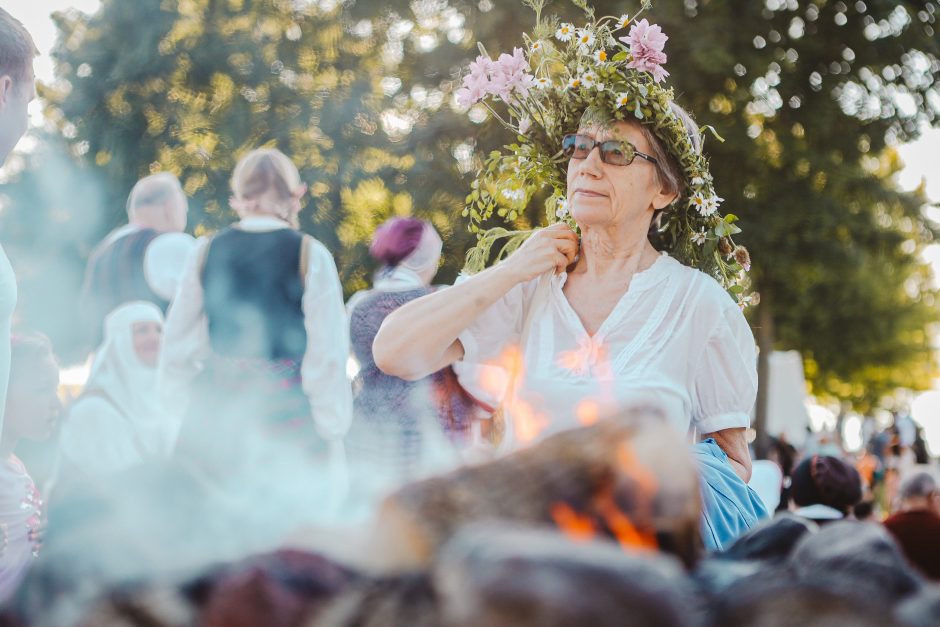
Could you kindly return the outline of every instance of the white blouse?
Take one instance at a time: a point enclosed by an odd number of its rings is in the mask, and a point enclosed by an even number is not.
[[[70,408],[61,428],[60,439],[60,449],[63,456],[69,463],[69,470],[78,470],[88,477],[96,477],[112,475],[150,460],[165,458],[169,456],[178,431],[178,423],[165,417],[147,422],[143,417],[133,421],[119,412],[111,402],[96,396],[86,396],[77,400]]]
[[[589,335],[562,291],[568,274],[551,276],[538,311],[532,311],[521,353],[523,368],[504,407],[507,417],[507,447],[518,446],[562,430],[593,422],[631,406],[659,407],[668,420],[684,433],[692,426],[702,435],[724,429],[749,426],[757,388],[756,349],[753,335],[739,307],[714,279],[663,254],[648,269],[634,275],[628,289],[594,336]],[[459,336],[468,363],[505,364],[507,352],[521,343],[527,308],[535,295],[539,279],[515,286]]]

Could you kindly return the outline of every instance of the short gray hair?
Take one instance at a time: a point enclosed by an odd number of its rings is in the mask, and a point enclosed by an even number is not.
[[[127,213],[132,216],[135,210],[142,207],[163,204],[175,196],[185,195],[179,180],[174,174],[162,172],[144,178],[138,181],[133,188],[128,198],[127,205]]]
[[[900,498],[903,500],[928,497],[937,492],[937,483],[932,473],[925,471],[921,471],[912,475],[903,481],[900,488]]]
[[[640,129],[650,145],[652,154],[659,162],[655,170],[657,183],[661,185],[667,193],[681,195],[686,187],[686,174],[678,160],[666,147],[649,125],[640,124]],[[702,147],[702,138],[697,125],[687,111],[673,101],[669,104],[673,113],[684,125],[689,138],[696,153],[701,153]]]

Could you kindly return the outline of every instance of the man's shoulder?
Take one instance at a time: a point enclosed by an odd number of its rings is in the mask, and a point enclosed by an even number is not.
[[[927,510],[912,510],[893,514],[884,521],[884,525],[890,529],[907,528],[918,528],[936,530],[940,531],[940,515]]]

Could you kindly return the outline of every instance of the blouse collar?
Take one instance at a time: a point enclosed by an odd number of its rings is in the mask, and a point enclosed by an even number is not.
[[[278,230],[287,228],[291,228],[289,224],[283,220],[273,216],[250,216],[242,219],[237,223],[238,228],[248,231],[261,231]]]
[[[661,252],[654,262],[647,268],[634,274],[630,282],[628,290],[632,293],[643,291],[655,286],[668,276],[671,267],[679,263],[665,252]],[[567,272],[563,272],[555,276],[555,281],[559,282],[559,287],[563,287],[569,276]]]

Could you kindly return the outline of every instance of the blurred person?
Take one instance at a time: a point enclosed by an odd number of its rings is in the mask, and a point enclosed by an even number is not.
[[[876,483],[876,478],[881,468],[881,461],[868,447],[859,453],[855,465],[866,486],[870,489],[874,487]]]
[[[69,408],[60,433],[60,446],[62,458],[62,476],[70,478],[99,476],[116,473],[143,462],[168,457],[175,439],[177,426],[171,417],[161,411],[156,388],[157,366],[161,346],[164,320],[161,310],[153,303],[138,301],[119,306],[105,320],[105,341],[96,352],[89,379],[81,395]]]
[[[773,461],[764,459],[754,461],[752,475],[748,485],[758,494],[768,512],[775,512],[780,504],[784,479],[783,473],[779,465]]]
[[[241,157],[232,175],[232,206],[241,219],[235,224],[197,243],[167,317],[158,376],[158,390],[169,412],[183,419],[174,455],[252,509],[266,525],[269,517],[258,504],[261,499],[288,499],[294,502],[280,521],[283,527],[312,509],[325,507],[317,487],[336,499],[346,488],[344,438],[351,419],[351,389],[346,373],[349,344],[348,324],[338,274],[331,254],[320,242],[298,230],[298,216],[306,189],[295,166],[285,154],[273,149],[256,149]]]
[[[28,105],[36,96],[33,60],[39,53],[30,35],[21,22],[0,7],[0,166],[3,163],[28,128]]]
[[[915,439],[912,445],[911,449],[914,456],[916,465],[928,465],[931,461],[930,454],[928,448],[923,427],[917,424]]]
[[[174,238],[184,231],[187,223],[188,201],[179,181],[173,174],[163,172],[144,177],[135,184],[127,200],[128,224],[113,231],[92,251],[87,266],[79,304],[85,342],[89,349],[101,343],[104,319],[110,311],[124,303],[135,301],[153,302],[165,313],[170,301],[165,290],[159,294],[161,281],[147,275],[148,257],[159,252],[160,247],[169,247],[171,252],[175,250]],[[183,250],[177,254],[182,257],[189,251]],[[169,238],[160,237],[166,234],[174,234]],[[162,266],[168,265],[164,258]]]
[[[793,472],[791,496],[794,514],[811,520],[821,525],[849,517],[853,507],[862,500],[862,480],[855,468],[836,457],[820,455],[814,455],[801,462]]]
[[[880,522],[881,515],[876,502],[869,497],[866,497],[854,506],[852,512],[852,517],[860,522]]]
[[[0,167],[28,128],[28,105],[36,96],[33,60],[38,51],[30,35],[22,24],[6,11],[0,7]],[[2,246],[0,246],[0,428],[3,423],[3,409],[6,405],[7,388],[10,374],[11,351],[9,340],[11,336],[12,320],[17,300],[16,278],[9,260]]]
[[[11,344],[11,374],[5,410],[5,419],[0,437],[0,522],[6,530],[7,547],[0,559],[0,603],[9,598],[15,591],[40,549],[43,518],[43,499],[27,469],[14,452],[20,440],[45,440],[54,431],[61,407],[58,396],[59,370],[50,342],[43,335],[13,336]]]
[[[419,381],[408,381],[383,373],[375,364],[372,347],[375,336],[386,317],[403,304],[434,291],[431,282],[439,266],[443,241],[429,222],[413,218],[392,218],[378,228],[370,245],[370,254],[381,264],[372,289],[356,293],[348,303],[352,352],[360,367],[354,385],[353,420],[347,440],[351,466],[361,473],[359,484],[379,484],[392,487],[416,477],[448,459],[435,460],[430,458],[447,456],[448,443],[440,436],[446,434],[455,445],[463,444],[468,436],[475,403],[459,384],[453,371],[447,367]],[[456,451],[451,450],[451,460],[456,459]]]
[[[787,564],[790,571],[788,580],[820,588],[829,587],[847,595],[858,603],[871,603],[883,607],[891,607],[899,601],[922,590],[925,582],[906,560],[895,540],[881,524],[844,520],[823,526],[818,533],[806,535],[797,545],[789,557]]]
[[[780,497],[776,511],[787,511],[789,507],[792,481],[792,473],[800,459],[800,455],[796,448],[782,435],[778,437],[770,436],[770,445],[767,454],[767,459],[775,463],[780,467],[782,474]]]
[[[935,581],[940,581],[940,492],[934,475],[928,471],[921,471],[911,475],[902,482],[900,488],[900,510],[886,519],[883,524],[897,540],[908,560],[926,576]]]

